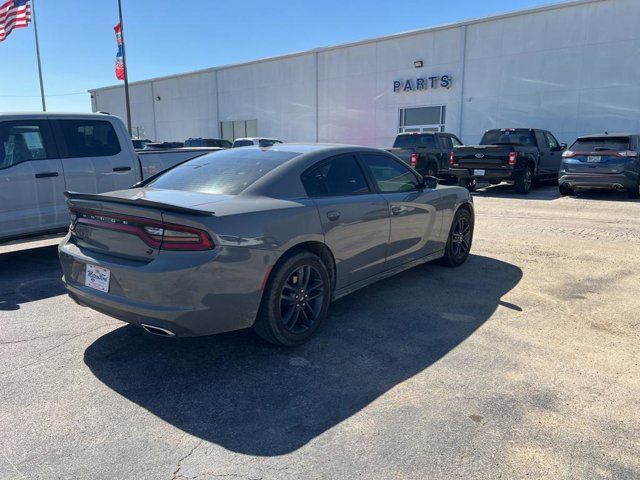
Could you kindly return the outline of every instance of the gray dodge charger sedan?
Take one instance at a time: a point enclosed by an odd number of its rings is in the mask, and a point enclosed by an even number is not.
[[[69,233],[58,248],[68,294],[77,302],[124,321],[141,326],[151,333],[167,336],[200,336],[251,327],[267,341],[288,346],[301,344],[315,332],[327,314],[331,301],[380,279],[425,262],[438,259],[447,266],[460,266],[467,258],[472,241],[474,221],[473,199],[465,188],[438,186],[435,178],[421,177],[396,157],[379,149],[343,145],[287,144],[267,148],[251,147],[217,152],[193,159],[127,190],[98,194],[67,193],[72,220]]]

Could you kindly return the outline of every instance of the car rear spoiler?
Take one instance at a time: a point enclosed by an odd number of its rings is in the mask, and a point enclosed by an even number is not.
[[[186,207],[178,206],[164,203],[151,201],[141,198],[133,199],[114,197],[102,194],[91,194],[65,191],[64,194],[68,201],[79,200],[86,200],[103,202],[120,204],[124,204],[140,206],[154,208],[166,211],[204,216],[213,216],[215,212]]]

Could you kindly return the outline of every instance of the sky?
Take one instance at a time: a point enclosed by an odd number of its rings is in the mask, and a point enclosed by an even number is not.
[[[129,79],[133,81],[245,61],[418,29],[558,2],[554,0],[452,0],[322,0],[318,1],[286,0],[257,1],[194,0],[178,2],[167,0],[122,0]],[[117,47],[113,28],[117,22],[117,0],[35,0],[47,106],[48,111],[91,111],[88,89],[116,84],[114,65]],[[31,25],[27,28],[15,30],[0,46],[0,111],[36,111],[41,110],[33,29]]]

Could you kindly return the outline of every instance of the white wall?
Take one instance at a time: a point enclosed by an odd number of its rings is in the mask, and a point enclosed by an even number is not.
[[[547,10],[348,46],[143,83],[132,87],[133,125],[143,125],[149,137],[158,140],[183,140],[191,136],[218,136],[218,121],[258,119],[258,135],[280,138],[286,141],[316,141],[346,143],[389,147],[396,135],[400,108],[414,106],[447,105],[446,130],[460,135],[466,143],[477,143],[485,129],[501,127],[536,127],[549,129],[562,141],[570,143],[580,134],[619,130],[640,131],[640,0],[607,0]],[[451,88],[393,93],[393,80],[449,74],[454,78]],[[125,116],[122,87],[95,91],[94,105],[98,109]],[[424,60],[423,69],[413,68],[414,60]]]

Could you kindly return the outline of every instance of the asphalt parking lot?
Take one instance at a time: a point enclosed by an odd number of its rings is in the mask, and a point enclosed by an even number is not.
[[[469,262],[457,270],[431,265],[418,267],[335,302],[329,320],[310,344],[291,350],[269,346],[246,331],[206,338],[174,340],[156,337],[75,304],[63,293],[55,246],[5,247],[0,252],[0,478],[138,479],[223,478],[271,479],[352,478],[374,479],[515,478],[640,478],[640,289],[640,202],[626,200],[624,194],[598,192],[560,199],[554,187],[542,187],[522,197],[499,185],[476,193],[476,237]]]

